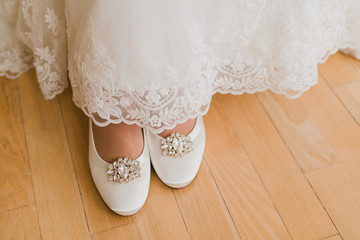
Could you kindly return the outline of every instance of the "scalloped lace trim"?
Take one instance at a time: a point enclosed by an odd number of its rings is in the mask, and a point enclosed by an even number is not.
[[[16,15],[18,9],[21,17],[17,27],[9,27],[13,32],[10,33],[6,31],[1,34],[5,34],[0,41],[0,76],[4,76],[13,79],[17,78],[23,73],[29,70],[30,68],[35,67],[40,88],[45,99],[51,99],[64,90],[68,86],[67,71],[67,60],[65,20],[60,21],[54,9],[46,6],[44,14],[34,17],[34,13],[41,12],[37,5],[31,0],[24,0],[20,2],[10,0],[5,3],[6,7],[6,14]],[[38,21],[44,22],[44,30],[39,26]]]
[[[302,46],[301,51],[292,51],[299,48],[299,39],[306,32],[299,32],[299,29],[307,29],[293,19],[284,19],[282,27],[287,41],[292,43],[269,48],[262,44],[262,39],[253,39],[253,31],[251,25],[239,29],[239,19],[230,19],[221,26],[209,43],[197,35],[195,23],[192,45],[194,59],[185,67],[167,66],[163,76],[169,84],[162,86],[151,86],[141,89],[118,87],[108,83],[117,82],[114,76],[115,64],[108,56],[106,47],[99,42],[89,29],[90,42],[85,48],[86,55],[75,52],[69,59],[69,73],[73,90],[73,100],[97,125],[104,126],[110,123],[124,122],[128,124],[135,124],[149,129],[156,133],[172,128],[177,124],[207,113],[212,97],[216,92],[238,94],[264,91],[268,89],[291,98],[297,97],[317,83],[317,64],[323,62],[334,52],[341,50],[360,58],[360,18],[351,13],[333,17],[331,11],[332,5],[327,9],[323,9],[324,13],[318,21],[322,22],[321,37],[318,43],[309,43]],[[43,15],[37,21],[43,21],[44,29],[38,30],[32,12],[39,12],[34,5],[32,0],[23,0],[20,7],[24,26],[18,30],[18,34],[27,47],[20,44],[6,48],[0,48],[0,75],[14,79],[31,67],[35,66],[40,86],[45,98],[50,99],[67,87],[67,54],[65,18],[54,8],[47,7]],[[243,46],[249,46],[257,52],[256,57],[242,58],[240,52],[235,52],[230,56],[224,57],[217,54],[216,45],[225,43],[238,43]],[[248,24],[256,24],[262,10],[258,8],[254,13],[255,19]],[[46,41],[41,40],[39,32],[46,32]],[[295,52],[300,52],[302,56],[290,56]],[[286,62],[280,56],[287,56]]]
[[[317,71],[307,78],[312,80],[304,84],[299,88],[298,84],[295,91],[290,85],[288,89],[279,89],[279,86],[271,86],[269,83],[270,73],[269,69],[264,68],[255,75],[248,78],[236,78],[223,74],[213,67],[212,71],[216,72],[217,77],[216,86],[207,92],[203,90],[201,82],[196,86],[191,86],[190,91],[186,94],[182,93],[177,87],[144,91],[129,90],[113,92],[111,96],[101,87],[97,89],[93,87],[82,89],[77,87],[73,88],[74,94],[74,103],[89,117],[99,126],[105,126],[111,123],[117,123],[124,122],[127,124],[137,124],[138,126],[147,128],[156,133],[160,133],[165,130],[174,128],[178,124],[186,122],[189,119],[205,115],[209,109],[212,95],[217,93],[239,95],[246,93],[250,94],[270,90],[278,94],[282,94],[291,99],[297,98],[313,86],[317,84]],[[346,53],[360,59],[356,51],[345,46],[336,48],[326,54],[326,56],[318,60],[317,63],[323,63],[333,54],[342,49],[346,49]],[[75,98],[82,95],[77,91],[85,91],[89,94],[91,99],[96,99],[96,105],[91,102],[88,105],[83,103],[84,98]],[[246,79],[251,81],[251,83],[246,83]],[[152,106],[149,102],[156,104],[156,106]]]
[[[154,86],[138,89],[109,87],[111,82],[116,82],[113,72],[116,67],[107,54],[106,46],[102,45],[92,33],[90,20],[88,33],[90,42],[87,47],[85,57],[77,53],[70,59],[69,71],[73,89],[73,100],[98,126],[105,126],[110,123],[124,122],[128,124],[135,124],[159,133],[166,129],[171,129],[177,124],[207,113],[211,100],[212,95],[218,92],[235,94],[252,93],[268,90],[284,95],[290,98],[296,98],[316,84],[318,75],[317,64],[325,61],[333,53],[339,50],[344,50],[353,55],[359,57],[360,45],[360,22],[351,17],[345,19],[328,21],[328,15],[323,15],[323,38],[318,44],[309,42],[300,47],[301,51],[292,51],[299,48],[299,37],[305,33],[298,30],[307,28],[295,21],[284,21],[282,28],[286,31],[285,36],[295,43],[279,46],[276,50],[264,47],[261,43],[261,39],[255,39],[250,46],[258,52],[257,57],[243,59],[240,52],[227,57],[219,57],[216,53],[215,47],[217,43],[233,42],[247,35],[240,31],[232,31],[238,22],[232,19],[225,23],[212,40],[216,44],[206,43],[194,33],[192,47],[194,57],[187,67],[166,66],[167,70],[164,74],[164,80],[172,85],[160,86]],[[301,56],[290,56],[295,52],[301,52]],[[285,61],[274,54],[287,57]],[[105,81],[93,81],[100,78]],[[250,43],[243,39],[245,45]]]
[[[13,79],[17,78],[23,73],[27,71],[31,68],[33,67],[33,59],[31,54],[30,51],[22,46],[17,46],[1,51],[0,52],[0,76],[4,76],[8,78]]]

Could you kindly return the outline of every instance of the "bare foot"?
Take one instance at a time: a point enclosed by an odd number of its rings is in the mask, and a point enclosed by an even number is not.
[[[127,157],[131,159],[136,159],[141,155],[143,148],[144,143],[141,128],[136,125],[128,125],[124,123],[116,124],[110,124],[104,127],[100,127],[92,123],[94,139],[95,143],[96,149],[101,158],[106,161],[110,163],[116,160],[120,157]]]
[[[174,129],[169,130],[165,130],[159,134],[158,135],[162,137],[166,137],[170,135],[172,133],[179,133],[184,135],[188,135],[191,132],[195,125],[196,121],[196,119],[190,119],[184,123],[180,124],[177,124]]]

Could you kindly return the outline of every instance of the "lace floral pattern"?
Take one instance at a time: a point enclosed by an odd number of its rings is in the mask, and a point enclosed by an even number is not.
[[[4,20],[10,18],[7,16],[17,15],[18,1],[6,0],[0,6],[0,30],[1,34],[0,39],[0,76],[4,76],[11,79],[16,78],[22,73],[26,71],[32,67],[33,59],[32,55],[31,50],[26,47],[22,44],[17,41],[14,35],[14,31],[11,31],[11,28],[14,27],[14,23],[10,20],[6,21]]]
[[[225,18],[210,41],[205,42],[199,34],[199,27],[194,23],[190,31],[193,57],[188,66],[182,68],[175,66],[166,66],[167,71],[164,71],[164,76],[172,86],[152,86],[146,89],[116,88],[109,88],[108,83],[114,80],[113,70],[117,65],[109,60],[107,47],[98,42],[89,25],[88,36],[91,42],[86,50],[87,54],[82,58],[78,53],[70,61],[70,76],[73,82],[74,98],[75,103],[100,126],[119,122],[134,123],[157,132],[172,128],[177,124],[207,112],[213,94],[217,92],[234,94],[253,93],[269,89],[277,93],[285,95],[290,98],[296,98],[317,83],[317,64],[324,61],[330,54],[340,49],[350,47],[360,50],[360,23],[359,18],[349,13],[339,13],[335,19],[328,10],[335,6],[326,6],[321,14],[322,27],[320,35],[325,36],[318,40],[323,44],[316,44],[305,38],[307,26],[313,22],[298,22],[293,16],[284,14],[284,18],[281,26],[283,37],[292,44],[279,42],[284,46],[275,50],[270,46],[262,43],[262,39],[252,39],[259,27],[264,7],[262,1],[252,2],[247,2],[250,14],[244,18]],[[222,58],[216,51],[216,45],[225,43],[233,46],[233,53]],[[244,48],[254,48],[258,54],[252,58],[244,58],[242,52]],[[301,13],[301,19],[307,19],[312,10],[310,4],[304,4]],[[329,35],[334,29],[341,29],[340,33]],[[96,81],[96,85],[92,79],[106,79],[106,81]],[[297,39],[301,38],[305,40],[301,45]],[[303,55],[293,54],[303,52]],[[331,22],[326,21],[331,18]]]
[[[33,57],[32,59],[31,51],[27,48],[20,44],[18,45],[13,46],[10,48],[8,47],[4,50],[0,51],[0,76],[4,76],[11,79],[14,79],[18,77],[24,72],[28,70],[32,67]]]
[[[95,123],[101,126],[118,122],[134,123],[158,133],[199,115],[204,115],[208,110],[212,95],[216,92],[238,94],[264,91],[268,89],[291,98],[296,98],[317,83],[317,64],[325,61],[331,53],[342,50],[359,58],[360,54],[360,3],[349,0],[340,5],[338,0],[324,1],[311,0],[293,1],[285,1],[280,10],[277,3],[260,0],[251,1],[243,0],[231,0],[236,8],[243,9],[242,14],[225,14],[219,18],[211,31],[205,32],[202,24],[195,20],[190,23],[183,41],[187,41],[189,60],[180,65],[170,61],[163,65],[160,77],[163,81],[156,81],[150,84],[144,80],[143,87],[135,87],[128,83],[134,80],[130,78],[120,79],[118,73],[120,68],[112,53],[115,49],[109,49],[109,43],[94,30],[95,24],[92,16],[88,16],[79,30],[80,37],[75,34],[72,26],[76,16],[68,12],[61,4],[50,1],[42,7],[35,6],[34,0],[22,0],[20,3],[21,17],[18,24],[17,34],[27,46],[19,44],[10,48],[0,47],[0,75],[13,76],[28,69],[33,64],[36,69],[39,83],[45,97],[52,98],[67,86],[67,69],[73,90],[73,100]],[[14,11],[14,7],[6,0],[9,11]],[[69,29],[65,29],[65,12]],[[66,35],[71,43],[67,49]],[[70,63],[67,67],[67,56]]]
[[[20,16],[15,30],[15,24],[8,23],[8,30],[3,32],[9,35],[8,40],[0,40],[0,74],[10,78],[16,78],[31,67],[35,67],[39,84],[43,94],[46,99],[51,99],[57,94],[62,92],[68,85],[67,74],[66,38],[65,25],[65,18],[61,22],[55,10],[48,7],[55,4],[49,2],[46,8],[39,6],[32,0],[12,1],[5,1],[5,4],[7,12],[2,14],[12,14],[16,13],[15,7],[18,7]],[[16,45],[10,44],[15,41]],[[22,39],[22,44],[18,39]]]

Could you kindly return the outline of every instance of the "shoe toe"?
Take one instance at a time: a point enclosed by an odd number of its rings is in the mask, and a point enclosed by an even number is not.
[[[181,188],[186,186],[190,184],[197,174],[200,167],[203,156],[205,145],[205,130],[202,118],[198,118],[197,122],[193,130],[190,134],[192,143],[193,151],[180,157],[169,156],[167,155],[163,155],[161,147],[161,142],[162,138],[156,134],[150,133],[147,134],[150,153],[151,162],[157,174],[162,181],[169,186],[175,188]]]
[[[150,180],[150,161],[145,161],[141,166],[141,172],[140,170],[141,177],[133,180],[127,183],[121,183],[109,181],[106,173],[107,169],[107,163],[102,167],[98,167],[97,165],[93,164],[90,165],[93,179],[96,186],[102,198],[109,208],[115,212],[121,215],[131,215],[139,211],[144,204],[147,198]]]
[[[89,142],[89,164],[93,180],[102,198],[109,208],[118,214],[125,216],[132,215],[141,209],[145,202],[149,191],[151,169],[150,168],[150,160],[148,144],[144,135],[144,149],[140,156],[136,159],[140,164],[140,177],[134,179],[127,182],[121,182],[110,181],[107,173],[109,164],[102,159],[97,153],[94,142],[92,132],[91,122],[90,121]]]
[[[151,154],[152,163],[155,170],[160,179],[166,184],[171,187],[178,188],[184,187],[191,183],[191,182],[196,176],[201,163],[202,158],[202,154],[197,152],[192,152],[184,156],[178,158],[165,156],[162,155],[160,150],[159,153]]]

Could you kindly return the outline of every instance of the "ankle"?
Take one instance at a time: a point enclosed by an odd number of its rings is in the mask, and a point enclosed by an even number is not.
[[[108,162],[112,162],[121,157],[127,157],[133,159],[137,158],[141,155],[144,145],[143,138],[141,128],[136,125],[128,125],[124,123],[118,124],[110,124],[104,127],[99,127],[94,124],[92,125],[93,129],[94,140],[96,149],[100,157],[104,160]]]
[[[188,135],[193,129],[195,125],[196,121],[196,119],[190,119],[185,122],[186,123],[178,124],[175,127],[175,128],[169,130],[165,130],[159,134],[158,135],[162,137],[166,137],[170,135],[172,134],[170,133],[179,133],[184,135]]]

